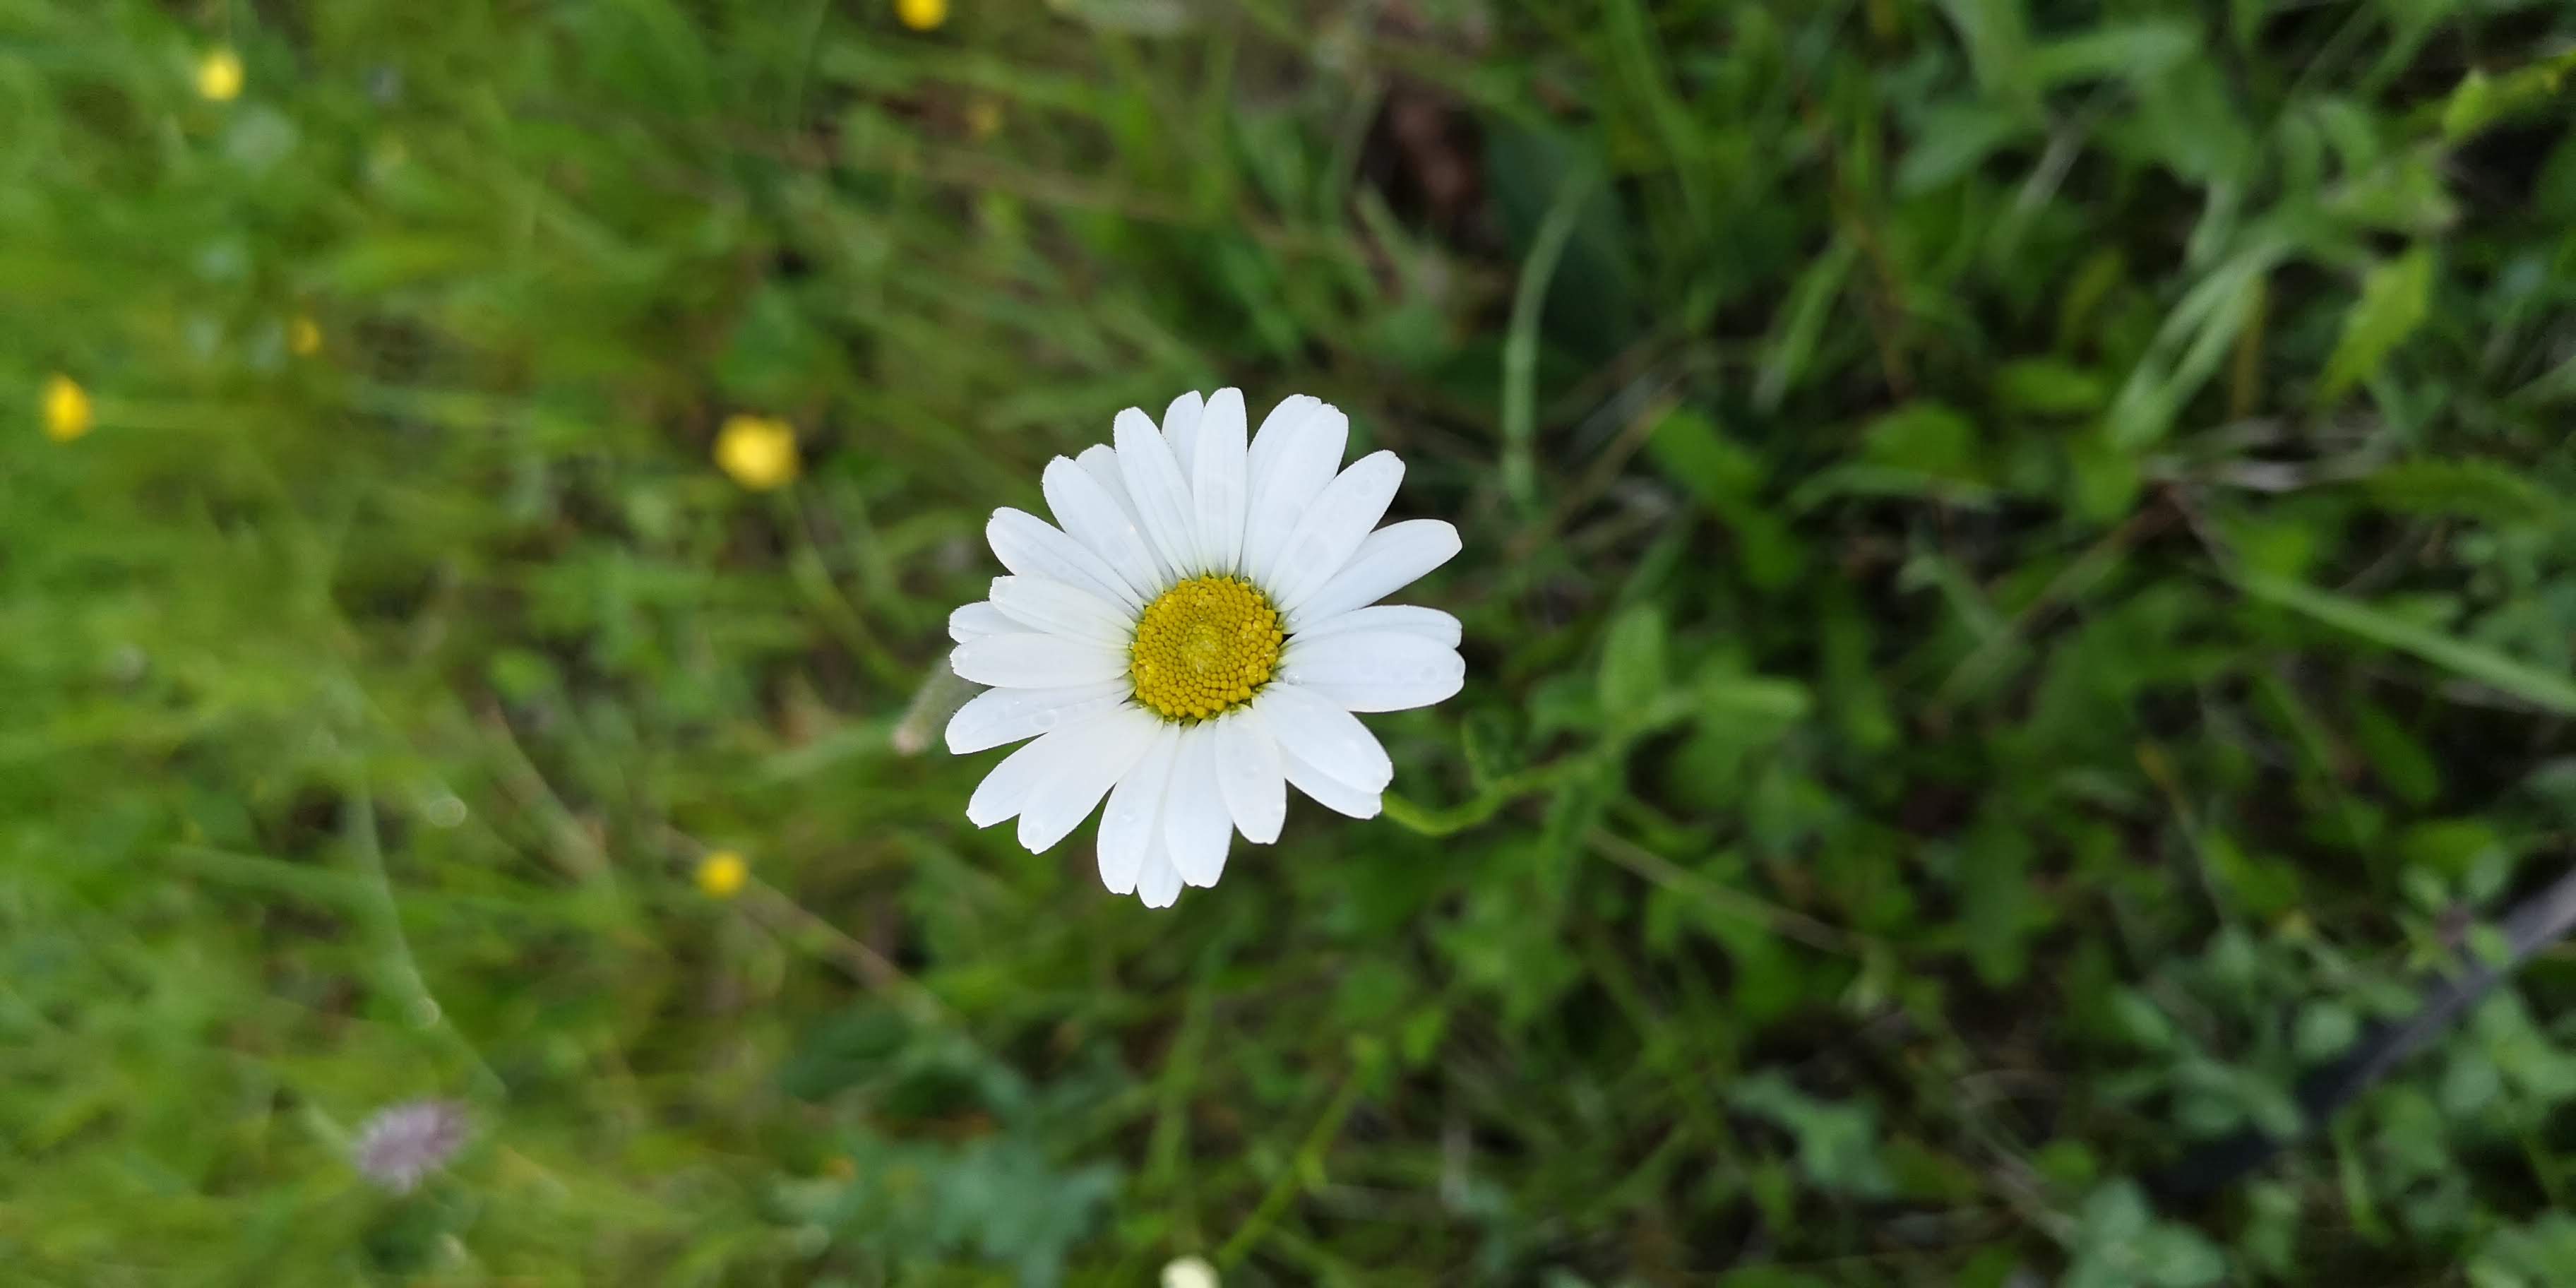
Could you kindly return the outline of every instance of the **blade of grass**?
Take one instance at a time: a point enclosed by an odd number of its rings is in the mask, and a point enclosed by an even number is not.
[[[1503,355],[1502,426],[1503,449],[1502,470],[1507,494],[1525,516],[1535,519],[1540,515],[1535,450],[1534,386],[1539,324],[1549,284],[1592,188],[1590,179],[1578,177],[1563,182],[1537,231],[1518,278]]]
[[[2362,602],[2268,574],[2242,573],[2236,582],[2249,595],[2291,610],[2319,622],[2400,651],[2541,708],[2564,714],[2576,714],[2576,682],[2514,659],[2484,646],[2471,643],[2382,611]]]

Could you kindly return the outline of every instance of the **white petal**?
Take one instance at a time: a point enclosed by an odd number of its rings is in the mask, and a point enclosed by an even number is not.
[[[1347,444],[1347,418],[1336,408],[1318,402],[1293,420],[1283,420],[1287,405],[1272,413],[1248,453],[1250,498],[1247,515],[1243,569],[1258,583],[1268,585],[1281,553],[1308,508],[1334,478]]]
[[[1334,811],[1356,819],[1373,818],[1381,811],[1380,792],[1363,791],[1327,773],[1298,756],[1283,753],[1283,769],[1287,782],[1312,799]]]
[[[1357,632],[1293,641],[1281,657],[1277,677],[1354,711],[1383,712],[1431,705],[1455,695],[1463,687],[1464,661],[1455,650],[1414,635],[1390,632]]]
[[[1219,783],[1212,725],[1204,723],[1184,730],[1164,808],[1164,840],[1171,862],[1187,885],[1213,886],[1222,872],[1232,836],[1232,821]]]
[[[1394,523],[1369,534],[1347,564],[1303,600],[1282,605],[1288,630],[1298,631],[1303,623],[1319,623],[1374,602],[1411,583],[1456,555],[1462,546],[1454,526],[1442,520],[1422,519]]]
[[[1198,391],[1191,391],[1177,397],[1169,404],[1161,420],[1161,432],[1170,449],[1184,479],[1192,477],[1195,450],[1205,403]]]
[[[1036,736],[1104,713],[1129,700],[1133,687],[1124,677],[1089,685],[1054,688],[993,688],[968,701],[952,716],[946,728],[946,743],[953,754],[965,754]]]
[[[1065,726],[1027,743],[1002,760],[982,781],[970,798],[966,811],[969,821],[981,829],[1018,815],[1027,804],[1034,790],[1067,764],[1091,753],[1091,729],[1097,717],[1079,724]]]
[[[1089,744],[1083,756],[1072,759],[1032,790],[1019,819],[1018,840],[1031,853],[1042,853],[1061,840],[1097,807],[1116,782],[1137,764],[1164,723],[1139,707],[1127,706],[1111,712],[1088,727]]]
[[[1036,577],[1003,576],[991,579],[990,602],[1010,617],[1042,633],[1067,636],[1119,649],[1132,644],[1134,615],[1088,591],[1069,584]]]
[[[1133,608],[1141,608],[1144,601],[1097,555],[1077,541],[1034,515],[1006,506],[995,511],[985,531],[997,558],[1014,574],[1051,579],[1092,591]]]
[[[1150,858],[1161,849],[1162,807],[1178,741],[1179,726],[1158,721],[1148,747],[1135,766],[1111,789],[1097,837],[1098,861],[1103,884],[1113,895],[1133,893]]]
[[[979,637],[957,645],[950,655],[952,670],[963,679],[1003,688],[1032,689],[1095,684],[1126,675],[1128,659],[1125,649],[1063,636],[1033,633],[1018,633]]]
[[[1291,430],[1324,405],[1315,397],[1299,394],[1284,398],[1266,415],[1251,439],[1248,454],[1249,473],[1256,487],[1265,471],[1273,463],[1292,437]]]
[[[1350,711],[1296,685],[1275,680],[1263,689],[1254,703],[1289,758],[1302,761],[1353,789],[1373,793],[1382,791],[1392,779],[1392,762],[1373,734]]]
[[[1104,444],[1096,444],[1081,451],[1076,459],[1078,464],[1099,483],[1126,513],[1131,522],[1136,521],[1137,512],[1126,492],[1125,485],[1114,448]]]
[[[1183,882],[1164,845],[1158,844],[1149,855],[1137,881],[1136,892],[1139,899],[1148,908],[1168,908],[1175,903]]]
[[[977,601],[960,607],[950,614],[948,629],[952,640],[960,643],[985,635],[1022,632],[1025,627],[1002,613],[989,602]]]
[[[1244,406],[1240,389],[1224,388],[1210,398],[1199,421],[1194,460],[1190,464],[1200,553],[1208,570],[1234,572],[1240,564],[1247,505],[1247,454]]]
[[[1285,787],[1281,755],[1275,737],[1257,712],[1247,707],[1213,722],[1214,765],[1227,811],[1246,840],[1260,845],[1276,842],[1285,818]]]
[[[1278,602],[1300,602],[1341,570],[1385,512],[1401,480],[1405,467],[1392,452],[1380,451],[1360,460],[1334,478],[1306,509],[1297,526],[1278,551],[1267,582]]]
[[[1139,409],[1130,408],[1118,413],[1114,426],[1116,450],[1129,498],[1137,509],[1144,532],[1165,568],[1179,578],[1196,572],[1194,510],[1187,485],[1163,437]]]
[[[1459,619],[1444,611],[1415,605],[1374,605],[1316,619],[1298,629],[1296,639],[1312,640],[1350,631],[1388,631],[1416,635],[1447,647],[1457,648],[1464,636]]]
[[[1132,512],[1085,467],[1064,457],[1056,457],[1043,473],[1043,489],[1048,505],[1065,532],[1102,559],[1140,600],[1150,601],[1162,587],[1163,575]]]

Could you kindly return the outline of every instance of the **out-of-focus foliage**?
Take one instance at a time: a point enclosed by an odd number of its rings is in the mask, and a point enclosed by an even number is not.
[[[0,0],[0,403],[0,669],[0,1265],[11,1283],[1136,1284],[1195,1252],[1237,1283],[1858,1284],[2568,1283],[2574,1278],[2567,961],[2548,954],[2303,1144],[2197,1207],[2160,1202],[2152,1182],[2205,1141],[2300,1128],[2297,1081],[2347,1054],[2570,855],[2576,670],[2576,14],[2551,0],[1388,3],[1132,0],[885,6],[848,0],[347,0],[254,4]],[[980,526],[1127,407],[1222,384],[1327,397],[1411,465],[1399,510],[1455,520],[1467,550],[1421,592],[1467,622],[1468,691],[1446,707],[1373,719],[1400,766],[1386,819],[1358,825],[1311,808],[1168,915],[1102,893],[1085,838],[1033,857],[961,817],[983,757],[938,750],[945,614],[993,574]],[[468,1102],[474,1137],[448,1172],[397,1198],[348,1168],[348,1134],[375,1106],[429,1095]],[[734,416],[792,426],[796,452],[715,459]],[[710,850],[741,853],[749,880],[698,881]],[[205,84],[216,50],[238,54],[237,93]]]

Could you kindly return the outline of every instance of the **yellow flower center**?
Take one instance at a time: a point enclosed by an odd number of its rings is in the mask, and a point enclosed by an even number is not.
[[[1237,577],[1203,576],[1181,581],[1145,607],[1139,619],[1131,652],[1130,673],[1137,701],[1170,721],[1205,720],[1247,702],[1272,678],[1284,638],[1277,611],[1257,588]]]

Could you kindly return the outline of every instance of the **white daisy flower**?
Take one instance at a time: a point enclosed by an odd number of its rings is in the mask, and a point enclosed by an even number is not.
[[[1014,508],[996,510],[986,534],[1009,576],[994,578],[990,599],[961,607],[950,618],[955,674],[992,688],[959,708],[945,730],[950,751],[961,754],[1034,738],[997,765],[972,795],[966,814],[980,828],[1018,817],[1018,841],[1034,853],[1053,847],[1107,798],[1097,843],[1100,874],[1109,891],[1168,908],[1183,885],[1214,886],[1237,831],[1257,845],[1277,840],[1289,785],[1351,818],[1373,818],[1393,770],[1385,750],[1353,714],[1437,704],[1463,686],[1460,622],[1437,609],[1376,603],[1455,556],[1461,540],[1450,523],[1415,519],[1377,528],[1404,473],[1400,459],[1382,450],[1339,470],[1349,426],[1340,410],[1306,395],[1280,402],[1248,442],[1240,390],[1174,399],[1160,427],[1134,407],[1115,417],[1113,440],[1047,466],[1042,490],[1061,527]]]

